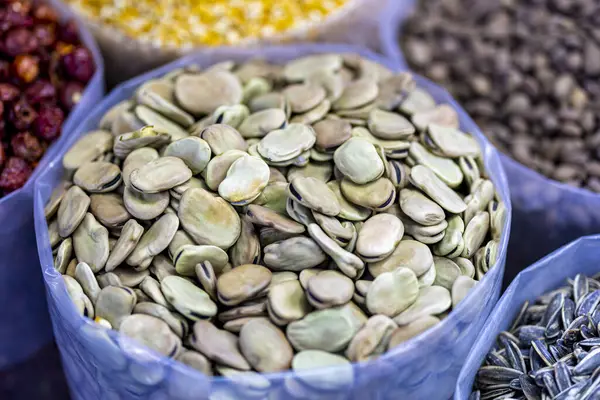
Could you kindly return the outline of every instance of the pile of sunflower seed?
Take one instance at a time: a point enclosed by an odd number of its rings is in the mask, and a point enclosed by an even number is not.
[[[485,172],[478,142],[459,130],[456,111],[417,88],[410,73],[395,74],[380,65],[354,55],[312,55],[278,66],[256,59],[240,65],[227,61],[202,71],[191,67],[142,84],[132,99],[113,106],[100,121],[99,129],[82,136],[62,158],[66,177],[50,198],[46,211],[56,269],[63,275],[69,294],[81,314],[203,372],[231,377],[244,371],[268,372],[344,364],[374,358],[440,322],[495,262],[506,212]],[[334,383],[321,378],[317,388],[343,383],[339,375]]]
[[[501,399],[510,398],[532,400],[536,399],[581,400],[600,398],[600,283],[598,274],[592,278],[579,274],[565,286],[542,295],[532,304],[525,302],[510,329],[499,334],[497,346],[487,355],[485,363],[478,371],[474,391],[469,399]]]

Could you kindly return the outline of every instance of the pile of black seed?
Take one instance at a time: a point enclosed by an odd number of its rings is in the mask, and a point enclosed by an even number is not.
[[[591,0],[420,0],[414,14],[405,23],[400,33],[403,50],[411,68],[448,88],[497,147],[523,164],[555,180],[600,192],[600,2]]]

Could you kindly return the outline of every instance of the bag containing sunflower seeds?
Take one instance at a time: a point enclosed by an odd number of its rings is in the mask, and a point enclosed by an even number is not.
[[[0,190],[0,303],[7,305],[0,310],[0,351],[0,370],[25,359],[52,340],[51,324],[48,316],[42,280],[39,271],[39,259],[36,254],[36,245],[32,210],[33,202],[34,181],[47,167],[76,126],[89,111],[104,95],[104,78],[102,57],[93,37],[83,26],[70,10],[59,1],[50,0],[46,2],[58,13],[61,21],[76,20],[81,41],[92,53],[96,69],[77,105],[72,110],[62,125],[61,135],[47,150],[39,161],[25,185],[3,197]]]
[[[398,71],[389,61],[366,50],[344,45],[297,45],[246,50],[222,49],[200,52],[121,84],[90,114],[37,183],[34,209],[39,253],[57,342],[74,398],[212,398],[317,397],[449,398],[466,353],[499,295],[510,228],[510,199],[498,155],[444,90],[423,79]],[[437,157],[416,140],[415,127],[397,111],[398,103],[408,115],[438,102],[442,113],[474,137],[442,125],[432,136],[429,146],[439,144]],[[403,161],[412,142],[414,186],[409,186]],[[407,189],[405,209],[423,224],[403,215],[394,192]],[[433,209],[434,225],[419,213],[423,201]],[[419,186],[451,211],[446,222],[443,209],[420,192]],[[395,269],[394,253],[411,267]],[[370,131],[382,136],[401,136],[407,140],[377,139]],[[386,293],[399,294],[388,311]],[[61,193],[61,180],[74,184]],[[54,211],[46,221],[44,207]],[[433,175],[433,167],[448,183]],[[57,250],[54,258],[48,240]],[[108,203],[116,212],[106,213]]]
[[[554,378],[562,376],[563,362],[569,363],[569,368],[580,362],[588,352],[584,351],[578,360],[562,360],[574,349],[563,345],[572,346],[575,342],[585,340],[597,340],[596,323],[598,298],[600,286],[597,280],[592,281],[592,277],[598,278],[600,253],[600,235],[583,237],[557,250],[520,272],[505,292],[490,315],[469,354],[459,376],[454,396],[454,400],[466,400],[475,390],[483,398],[491,390],[490,385],[507,390],[504,394],[515,399],[524,394],[521,388],[527,386],[529,399],[532,392],[541,395],[543,390],[552,397],[578,383],[586,381],[582,376],[572,379],[563,380]],[[568,327],[579,315],[584,317],[586,323],[577,325],[573,341],[564,344],[565,320]],[[581,306],[588,294],[592,306],[589,313],[595,321],[593,327],[589,329],[585,306]],[[577,386],[569,398],[584,398],[583,393],[591,388],[590,394],[596,388]],[[519,356],[513,358],[504,351],[507,345],[527,356],[521,364]],[[543,370],[536,373],[542,367],[551,372],[552,379],[543,379]],[[552,308],[559,310],[557,324],[552,323]],[[538,354],[549,356],[547,363],[538,364]],[[512,389],[510,383],[515,377],[519,384]],[[554,338],[550,331],[556,328],[559,336]],[[523,372],[523,367],[531,379],[537,377],[534,384]],[[585,350],[590,349],[583,344]]]

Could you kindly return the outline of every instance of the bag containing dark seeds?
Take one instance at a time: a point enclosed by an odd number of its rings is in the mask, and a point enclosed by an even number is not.
[[[596,374],[591,375],[600,363],[596,354],[599,342],[597,329],[598,319],[598,300],[600,296],[600,289],[598,260],[600,256],[600,234],[581,238],[553,252],[519,274],[505,292],[488,319],[472,349],[460,374],[454,398],[460,400],[470,398],[486,398],[491,390],[499,390],[498,395],[504,394],[516,399],[527,393],[527,398],[541,398],[543,392],[552,399],[560,393],[567,394],[570,389],[572,397],[558,397],[584,399],[598,395]]]
[[[191,55],[120,85],[92,111],[37,182],[34,208],[38,247],[54,331],[74,399],[113,398],[263,398],[267,395],[284,398],[449,398],[469,348],[499,296],[510,228],[510,198],[497,151],[485,141],[472,121],[444,90],[421,78],[397,71],[388,60],[360,48],[340,45],[304,45],[251,50],[219,49]],[[320,166],[335,158],[325,140],[341,133],[335,130],[310,152],[312,132],[304,124],[353,122],[369,140],[389,146],[392,140],[378,141],[366,128],[365,113],[357,110],[360,95],[379,102],[394,101],[395,90],[385,92],[384,76],[404,87],[408,79],[417,83],[399,100],[407,112],[430,102],[442,103],[440,111],[454,109],[458,128],[443,128],[428,145],[454,153],[435,156],[419,143],[410,122],[397,111],[374,110],[370,129],[379,134],[398,135],[398,126],[409,130],[415,153],[414,187],[393,172],[401,172],[407,148],[385,148],[393,168],[372,175],[373,165],[355,168],[355,162],[340,164],[342,173],[370,182],[363,185],[341,180],[341,193],[366,207],[358,208],[346,200],[346,220],[336,220],[342,208],[334,192],[314,178],[285,178],[298,168],[288,163],[317,159]],[[371,231],[378,247],[403,252],[422,272],[387,265],[378,248],[371,255],[369,270],[340,237],[324,233],[324,229],[340,232],[355,218],[362,222],[354,248],[360,251]],[[370,214],[372,209],[388,210],[396,202],[391,185],[408,189],[407,200],[418,207],[405,209],[416,217],[423,201],[443,215],[438,224],[425,226],[403,216],[402,212]],[[329,105],[323,94],[307,96],[315,86],[299,83],[312,68],[323,74],[310,79],[347,76],[349,86],[336,96],[330,117],[320,121]],[[252,170],[257,185],[272,176],[272,187],[284,185],[284,205],[274,193],[257,199],[243,178]],[[366,139],[344,137],[337,158],[353,161],[353,154],[376,147]],[[107,198],[118,213],[107,214],[93,204],[85,216],[84,187],[95,201]],[[166,115],[188,126],[193,135],[171,120],[166,131],[139,123],[150,115],[164,127]],[[197,159],[180,154],[176,144],[183,141],[201,150]],[[179,99],[168,102],[139,89],[173,91]],[[385,292],[399,296],[401,311],[386,311]],[[222,108],[220,96],[240,95],[240,80],[246,97]],[[448,223],[441,208],[416,189],[421,186],[448,208]],[[218,174],[220,162],[238,154],[243,157],[227,168],[227,174]],[[425,162],[453,183],[453,191],[419,162]],[[201,80],[205,85],[221,84],[229,90],[193,90]],[[181,159],[167,154],[178,154],[204,173],[193,176]],[[252,124],[267,104],[271,116],[256,126]],[[96,174],[87,158],[101,158],[102,174]],[[154,215],[156,199],[165,194],[169,201]],[[219,154],[206,165],[195,164],[211,151]],[[200,109],[194,122],[181,108],[192,109],[191,104]],[[75,182],[60,201],[61,182]],[[390,232],[408,238],[390,246]],[[304,268],[316,259],[317,266],[333,264],[326,270]],[[145,167],[145,156],[155,157],[156,168]],[[227,220],[245,226],[232,234]],[[381,158],[375,151],[366,155],[377,164]],[[143,178],[165,168],[173,172]],[[163,157],[147,143],[164,148]],[[311,218],[309,206],[317,222],[301,224]],[[206,208],[188,213],[189,205]],[[171,134],[182,138],[167,145]],[[295,110],[286,118],[287,102]],[[276,278],[281,281],[272,287],[264,286]],[[68,230],[61,242],[58,229]],[[248,149],[249,157],[232,145]],[[254,110],[240,117],[239,109]],[[369,185],[373,188],[367,195],[361,190]],[[272,163],[263,174],[265,159]],[[64,175],[63,167],[77,172]],[[472,156],[457,156],[467,149]],[[131,338],[145,342],[154,352]],[[399,219],[406,222],[400,234]],[[127,186],[119,190],[121,177]],[[75,206],[66,210],[62,202]]]
[[[597,36],[585,27],[595,24],[595,14],[587,11],[593,3],[549,4],[490,2],[485,0],[421,1],[391,1],[385,14],[392,22],[381,26],[384,54],[445,87],[457,99],[486,135],[501,152],[512,195],[515,224],[508,261],[507,278],[560,246],[581,236],[600,231],[600,156],[598,150],[600,121],[597,112],[600,96],[600,47]]]
[[[0,302],[5,305],[0,313],[0,369],[23,360],[52,339],[52,335],[36,250],[32,209],[33,203],[34,180],[46,169],[76,126],[104,94],[103,63],[99,50],[91,34],[77,22],[77,31],[72,31],[71,35],[80,35],[72,41],[79,41],[88,49],[81,52],[92,55],[95,69],[82,94],[83,84],[75,80],[67,82],[50,84],[45,76],[39,77],[28,75],[32,70],[17,70],[17,60],[23,60],[25,56],[16,56],[13,67],[3,57],[4,63],[15,68],[11,74],[19,73],[20,79],[37,79],[16,94],[23,97],[17,102],[3,100],[4,108],[0,146],[0,169],[4,190],[0,189]],[[60,1],[49,0],[43,3],[52,7],[54,12],[44,5],[35,5],[36,25],[41,35],[44,26],[56,28],[56,12],[61,23],[77,21],[74,16]],[[15,118],[17,104],[31,103],[37,118],[26,131],[18,130],[17,125],[25,122]],[[18,90],[11,84],[3,83],[3,96],[12,96],[10,92]],[[33,106],[37,97],[45,98],[49,105],[44,107]],[[38,51],[46,51],[54,45],[35,44],[41,48],[30,53],[39,56]],[[16,8],[14,19],[26,9],[19,7],[19,1],[9,5]],[[80,78],[88,79],[92,72],[79,70]],[[41,65],[35,74],[49,74]],[[62,123],[62,127],[58,126],[56,132],[49,132],[56,127],[57,117]],[[21,50],[16,46],[12,55]],[[16,78],[10,77],[11,82],[19,82]],[[39,21],[45,18],[47,25]]]

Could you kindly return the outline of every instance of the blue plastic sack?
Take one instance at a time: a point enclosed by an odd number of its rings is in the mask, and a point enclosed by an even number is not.
[[[564,285],[567,278],[573,278],[579,273],[590,276],[600,272],[598,261],[600,257],[600,234],[581,238],[555,251],[521,272],[517,276],[505,292],[491,314],[470,353],[460,374],[457,384],[454,397],[455,400],[466,400],[471,392],[476,372],[482,364],[488,352],[493,346],[498,334],[502,331],[509,328],[524,302],[528,300],[533,300],[545,293]]]
[[[89,116],[77,129],[51,165],[37,181],[34,210],[39,255],[49,299],[49,308],[57,341],[73,397],[79,399],[119,398],[124,399],[158,398],[191,399],[206,398],[210,391],[226,391],[236,398],[247,398],[250,382],[260,387],[260,382],[249,378],[233,383],[222,378],[210,379],[183,365],[157,355],[121,336],[115,331],[107,330],[78,315],[66,291],[60,275],[54,268],[43,207],[62,175],[61,156],[83,134],[96,128],[98,121],[107,110],[116,103],[131,96],[137,86],[146,80],[158,77],[173,69],[193,63],[203,66],[229,59],[240,61],[259,56],[277,63],[313,53],[333,52],[344,53],[357,53],[391,67],[390,62],[368,51],[344,45],[313,45],[272,47],[250,50],[222,48],[191,55],[118,86]],[[366,398],[447,399],[452,393],[461,366],[471,345],[498,298],[504,269],[510,220],[508,216],[502,236],[498,262],[460,305],[441,323],[423,335],[397,348],[391,353],[373,361],[353,365],[354,384],[335,393],[323,393],[311,392],[310,399],[338,395],[342,398]],[[484,152],[487,169],[510,213],[509,192],[498,154],[477,130],[472,120],[460,111],[460,120],[464,129],[474,132]],[[419,79],[418,83],[435,95],[438,101],[448,103],[460,110],[458,106],[444,90],[424,79]],[[284,382],[295,378],[294,373],[267,374],[273,391],[281,390]],[[338,368],[309,372],[316,378],[339,373]]]
[[[103,71],[104,67],[100,52],[92,36],[68,8],[58,0],[49,0],[48,4],[52,5],[63,19],[75,19],[78,23],[81,40],[92,52],[96,65],[96,72],[88,84],[79,103],[71,112],[63,125],[61,137],[51,145],[24,187],[0,199],[0,304],[4,305],[0,310],[0,370],[25,359],[52,339],[51,325],[48,316],[42,281],[39,270],[39,258],[37,257],[32,208],[33,204],[34,181],[55,157],[73,130],[90,110],[104,95]]]
[[[379,26],[381,49],[382,53],[393,62],[405,68],[409,69],[408,65],[399,44],[400,29],[402,24],[413,12],[418,0],[388,0],[387,4],[382,15],[381,22]]]
[[[587,190],[572,187],[547,178],[501,153],[502,163],[507,175],[513,204],[513,219],[515,223],[512,230],[506,274],[508,278],[512,278],[522,269],[559,247],[581,236],[600,232],[600,195]],[[399,40],[401,25],[413,11],[418,0],[389,0],[380,27],[380,31],[383,54],[399,65],[408,66],[399,44]]]

